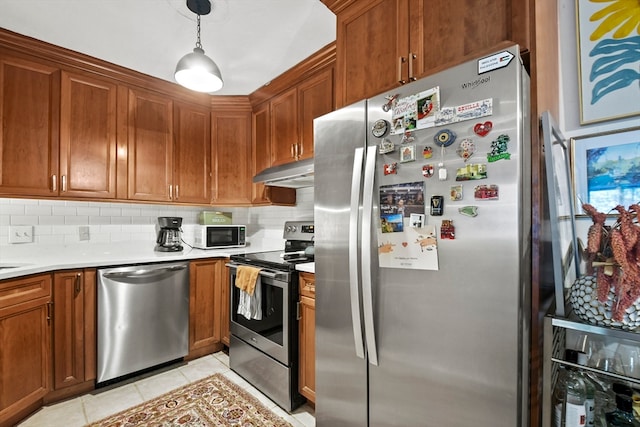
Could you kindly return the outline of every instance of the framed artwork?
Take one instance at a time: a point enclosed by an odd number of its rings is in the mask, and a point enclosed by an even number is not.
[[[608,213],[616,206],[621,205],[627,207],[640,201],[640,127],[571,138],[572,160],[572,175],[576,200],[576,206],[580,207],[584,203],[588,203],[594,206],[599,212]],[[582,209],[578,209],[578,213],[582,214]]]
[[[633,1],[613,0],[609,1],[595,0],[575,0],[577,24],[580,109],[580,123],[584,124],[640,115],[640,57],[637,52],[640,48],[640,38],[637,32],[637,17],[640,13],[640,3]]]

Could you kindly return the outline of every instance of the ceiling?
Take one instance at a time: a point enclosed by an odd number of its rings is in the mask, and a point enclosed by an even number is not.
[[[196,42],[196,16],[186,7],[186,0],[0,0],[0,27],[172,82],[176,64],[181,57],[193,50]],[[201,42],[206,54],[217,63],[223,75],[224,87],[215,95],[248,95],[321,48],[335,40],[336,16],[319,0],[211,0],[212,12],[201,17]]]

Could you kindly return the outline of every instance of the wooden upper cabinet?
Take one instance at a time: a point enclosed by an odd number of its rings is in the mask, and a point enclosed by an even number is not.
[[[116,112],[117,86],[113,83],[86,75],[62,72],[61,91],[60,152],[60,176],[58,185],[60,194],[72,197],[110,198],[116,198]]]
[[[210,112],[208,108],[175,102],[174,112],[175,144],[174,151],[173,202],[208,204],[211,199],[211,170],[210,165],[211,135]]]
[[[252,196],[251,151],[251,108],[247,97],[218,97],[213,101],[214,107],[212,114],[212,166],[215,172],[215,178],[212,204],[250,205]]]
[[[28,60],[14,56],[0,49],[0,193],[5,194],[36,196],[52,196],[57,194],[58,164],[59,154],[60,88],[60,69],[51,63]]]
[[[379,93],[383,90],[399,85],[401,80],[406,80],[409,48],[408,15],[408,0],[376,0],[366,2],[362,1],[354,3],[337,15],[336,48],[337,55],[336,64],[336,91],[338,106],[344,106]]]
[[[509,40],[524,44],[519,32],[524,26],[520,21],[520,16],[513,13],[525,13],[525,2],[510,0],[410,0],[409,26],[410,32],[410,41],[409,52],[417,56],[412,61],[413,68],[412,73],[416,78],[431,74],[433,70],[443,66],[452,65],[477,52],[485,51],[503,41]]]
[[[298,129],[298,98],[297,88],[294,87],[275,97],[271,101],[271,162],[272,166],[288,163],[297,160],[300,139]]]
[[[270,117],[270,105],[267,101],[253,110],[252,117],[252,176],[254,176],[271,165],[271,150]],[[255,183],[252,187],[252,204],[267,204],[269,201],[265,193],[266,188],[263,183]]]
[[[138,89],[129,88],[127,92],[128,118],[128,198],[134,200],[159,201],[171,201],[173,193],[173,104],[171,99]]]
[[[273,166],[313,157],[313,120],[318,117],[329,112],[334,109],[334,100],[333,67],[330,67],[304,80],[297,85],[276,96],[271,100],[270,121],[271,161]]]
[[[314,119],[335,110],[334,91],[334,84],[333,79],[334,69],[331,67],[311,77],[302,82],[298,87],[299,121],[299,134],[300,140],[299,155],[299,159],[313,158],[314,152],[314,126],[313,121]]]
[[[517,0],[412,0],[336,1],[326,0],[337,13],[337,69],[336,90],[338,106],[343,106],[426,76],[467,59],[475,53],[480,53],[503,41],[510,40],[520,44],[525,50],[528,46],[528,3]]]

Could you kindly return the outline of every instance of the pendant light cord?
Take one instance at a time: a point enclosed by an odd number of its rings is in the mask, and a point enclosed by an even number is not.
[[[200,28],[201,28],[200,24],[200,20],[201,18],[199,14],[197,16],[197,38],[196,47],[200,49],[202,49],[202,47],[200,39]]]

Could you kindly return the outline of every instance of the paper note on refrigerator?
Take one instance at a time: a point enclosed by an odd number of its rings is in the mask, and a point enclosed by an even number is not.
[[[421,227],[415,227],[405,226],[402,232],[384,232],[381,227],[378,230],[378,243],[379,265],[382,268],[418,269],[427,270],[438,270],[438,257],[436,229],[434,225],[428,225]]]

